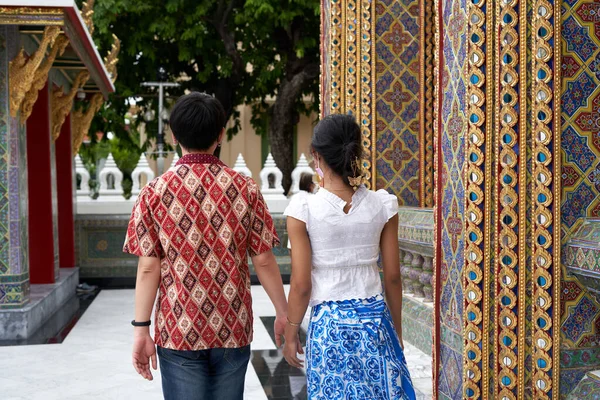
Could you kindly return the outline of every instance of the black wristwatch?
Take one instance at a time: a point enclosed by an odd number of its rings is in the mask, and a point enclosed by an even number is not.
[[[132,326],[137,327],[144,327],[149,326],[151,325],[151,321],[139,322],[134,321],[136,320],[132,320],[131,323]]]

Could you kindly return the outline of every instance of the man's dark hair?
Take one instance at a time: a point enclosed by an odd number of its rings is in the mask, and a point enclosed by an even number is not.
[[[300,175],[299,185],[299,189],[302,191],[311,192],[311,187],[313,184],[313,178],[312,174],[308,173],[304,173]]]
[[[172,131],[175,138],[183,148],[190,150],[208,150],[218,139],[219,135],[225,126],[226,122],[226,115],[223,106],[216,98],[204,93],[193,92],[179,98],[171,111],[169,122]]]

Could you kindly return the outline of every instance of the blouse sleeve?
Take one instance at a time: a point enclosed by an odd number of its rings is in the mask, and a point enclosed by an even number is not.
[[[308,211],[307,196],[301,196],[295,195],[291,200],[284,212],[282,215],[294,218],[307,224],[308,218]]]
[[[398,212],[398,200],[396,196],[387,192],[386,190],[380,189],[376,193],[380,199],[383,205],[384,213],[386,220],[388,220],[395,216]]]

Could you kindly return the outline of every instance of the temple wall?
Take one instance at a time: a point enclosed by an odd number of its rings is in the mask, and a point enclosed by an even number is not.
[[[567,242],[581,225],[585,217],[600,217],[600,107],[600,0],[569,0],[563,1],[562,30],[562,151],[562,226],[563,244]],[[561,333],[562,348],[561,357],[561,386],[573,388],[584,376],[587,371],[600,368],[600,304],[576,278],[567,275],[565,269],[561,300],[562,304],[561,313],[562,320]],[[582,262],[593,264],[594,259]]]
[[[26,154],[23,127],[9,114],[9,96],[8,65],[18,51],[19,39],[17,28],[9,26],[0,26],[0,239],[0,308],[7,308],[20,307],[28,301],[29,289],[28,247],[27,232],[28,223]]]

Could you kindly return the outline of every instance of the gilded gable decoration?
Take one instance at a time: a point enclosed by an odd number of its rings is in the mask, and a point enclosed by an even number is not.
[[[72,126],[72,149],[74,155],[78,153],[84,137],[89,130],[92,121],[94,116],[100,109],[104,102],[103,94],[97,93],[91,97],[87,110],[80,109],[73,111]]]
[[[89,78],[89,73],[86,71],[81,71],[77,76],[74,81],[70,91],[65,94],[62,88],[63,87],[54,89],[51,98],[51,128],[52,138],[54,142],[59,137],[61,128],[67,116],[72,108],[72,103],[78,90],[86,83]]]
[[[59,35],[51,48],[49,55],[45,58],[40,67],[36,70],[31,89],[26,94],[21,106],[21,113],[20,115],[21,123],[24,124],[31,114],[35,103],[37,101],[39,92],[44,86],[48,78],[48,74],[57,56],[63,54],[69,43],[68,38],[64,35]]]
[[[48,46],[52,46],[60,33],[60,28],[56,26],[49,26],[44,29],[44,33],[38,49],[29,57],[27,57],[23,48],[9,64],[9,81],[10,103],[10,113],[12,117],[16,117],[18,111],[27,93],[30,91],[36,76],[36,72],[40,66],[44,58]]]

